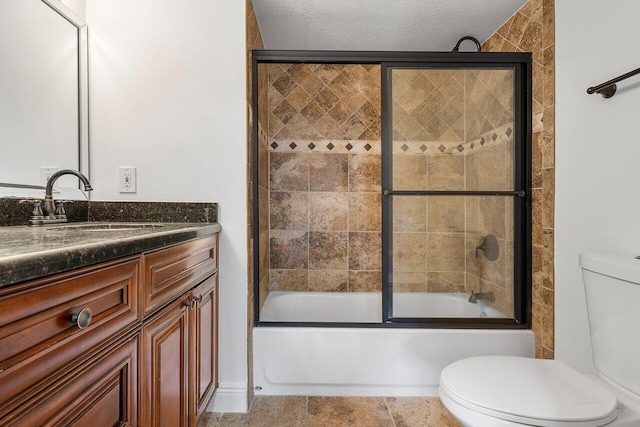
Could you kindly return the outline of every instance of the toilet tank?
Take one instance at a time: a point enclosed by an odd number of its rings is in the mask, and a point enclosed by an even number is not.
[[[594,363],[601,374],[635,393],[640,395],[640,260],[629,254],[606,252],[594,252],[580,254],[580,265],[582,269],[586,296]]]

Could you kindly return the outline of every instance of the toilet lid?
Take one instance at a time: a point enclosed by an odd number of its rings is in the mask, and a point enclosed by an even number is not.
[[[582,427],[603,425],[615,419],[617,415],[617,397],[614,393],[595,383],[559,361],[506,356],[480,356],[457,361],[446,367],[441,374],[440,385],[443,392],[455,402],[467,408],[493,417],[511,421],[542,426],[560,426],[578,423]]]

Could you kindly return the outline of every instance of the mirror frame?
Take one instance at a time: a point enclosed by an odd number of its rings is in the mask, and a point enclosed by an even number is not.
[[[58,0],[40,0],[76,28],[78,44],[77,58],[78,76],[78,148],[78,163],[75,167],[86,176],[89,177],[89,142],[88,119],[89,115],[88,108],[88,31],[86,22]],[[43,196],[40,191],[36,192],[32,190],[45,190],[44,186],[25,184],[0,182],[0,197],[11,196],[25,197],[30,196]],[[57,189],[61,196],[68,199],[85,199],[89,197],[82,192],[79,182],[77,188]],[[11,193],[5,190],[9,188],[14,189]]]

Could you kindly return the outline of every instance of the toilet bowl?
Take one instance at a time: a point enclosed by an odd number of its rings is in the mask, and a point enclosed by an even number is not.
[[[446,367],[441,373],[439,395],[446,408],[466,427],[539,426],[557,427],[640,426],[640,340],[634,338],[640,328],[640,261],[631,255],[614,253],[589,253],[580,256],[586,294],[594,362],[599,371],[597,376],[583,375],[559,361],[506,356],[482,356],[459,360]]]

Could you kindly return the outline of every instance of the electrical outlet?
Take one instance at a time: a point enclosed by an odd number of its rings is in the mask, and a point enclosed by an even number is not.
[[[54,166],[48,167],[44,166],[40,168],[41,184],[42,186],[46,186],[48,182],[50,177],[56,172],[58,171],[58,168]]]
[[[136,193],[136,167],[119,167],[119,193]]]

